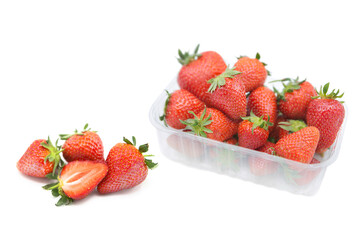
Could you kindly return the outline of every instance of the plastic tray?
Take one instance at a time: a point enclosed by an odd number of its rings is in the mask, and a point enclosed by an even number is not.
[[[323,156],[316,154],[315,158],[321,162],[317,164],[305,164],[280,157],[233,145],[198,136],[165,126],[163,122],[159,120],[159,116],[163,115],[164,105],[167,95],[164,91],[156,100],[151,107],[149,115],[151,122],[157,130],[158,139],[162,153],[168,158],[175,161],[194,167],[200,168],[246,180],[263,185],[298,194],[308,195],[312,195],[316,193],[320,186],[327,168],[330,165],[337,159],[340,149],[347,116],[347,107],[345,106],[345,119],[334,143],[329,150],[325,152]],[[179,89],[176,78],[165,88],[170,92]],[[258,164],[268,166],[265,170],[259,172],[250,167],[250,164],[255,166]]]

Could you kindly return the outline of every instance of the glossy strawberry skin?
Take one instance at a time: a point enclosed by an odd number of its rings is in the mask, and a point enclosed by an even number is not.
[[[178,75],[178,83],[181,89],[185,89],[192,93],[202,101],[208,106],[211,106],[209,99],[211,93],[208,92],[210,85],[207,81],[213,78],[225,71],[227,65],[219,54],[213,51],[206,51],[208,52],[203,52],[199,58],[182,67]]]
[[[82,160],[83,161],[77,161],[75,160],[64,166],[61,172],[60,179],[62,191],[69,197],[75,200],[79,200],[84,198],[89,195],[106,175],[108,171],[107,164],[98,162]]]
[[[285,100],[280,100],[279,103],[279,110],[283,113],[286,118],[291,119],[305,119],[307,109],[309,104],[312,99],[312,97],[317,95],[317,93],[315,89],[309,82],[306,81],[300,84],[300,89],[294,90],[292,91],[294,92],[289,92],[285,93],[284,98],[285,96]]]
[[[266,79],[267,75],[267,71],[265,68],[264,64],[257,59],[256,58],[242,57],[234,64],[235,70],[236,70],[242,73],[234,77],[238,78],[244,83],[245,91],[248,92],[252,91],[258,87],[263,85]]]
[[[315,150],[318,144],[319,140],[320,134],[319,130],[315,127],[306,127],[282,138],[275,144],[275,150],[276,154],[282,157],[296,161],[304,163],[310,163],[315,153]]]
[[[176,129],[181,129],[186,128],[184,124],[179,121],[188,119],[192,117],[192,114],[188,111],[192,111],[196,114],[203,110],[205,106],[203,102],[198,99],[195,95],[184,89],[180,89],[173,92],[170,97],[169,101],[166,107],[165,116],[165,120],[168,125]]]
[[[332,99],[313,99],[310,103],[307,110],[306,117],[306,121],[309,126],[313,126],[319,129],[320,133],[320,138],[319,143],[317,147],[316,152],[321,153],[325,152],[334,142],[342,124],[345,116],[345,109],[343,105],[339,101]]]
[[[146,166],[144,157],[141,152],[132,145],[124,143],[118,143],[111,149],[107,157],[106,162],[109,169],[108,173],[98,186],[97,191],[101,194],[105,194],[115,192],[134,187],[144,181],[148,173],[148,167]]]
[[[26,175],[32,176],[35,177],[45,177],[45,176],[53,171],[54,163],[52,162],[46,161],[45,163],[45,158],[50,152],[49,150],[42,146],[41,147],[41,143],[47,143],[47,141],[43,139],[38,139],[40,140],[36,140],[31,144],[23,155],[17,163],[17,167],[20,172]]]
[[[102,141],[98,134],[94,132],[90,131],[84,131],[83,135],[79,135],[75,134],[65,141],[62,147],[63,149],[63,156],[67,162],[75,161],[88,160],[98,162],[104,162],[104,150]]]
[[[260,127],[256,127],[252,132],[253,123],[247,120],[243,120],[239,125],[238,132],[238,142],[239,146],[240,146],[251,149],[255,149],[260,147],[265,144],[269,135],[269,131],[264,129]]]
[[[235,122],[227,117],[225,114],[218,110],[213,108],[207,108],[206,111],[205,118],[209,116],[210,113],[212,122],[209,125],[205,126],[213,132],[214,133],[206,133],[207,138],[217,140],[222,142],[228,139],[236,134],[238,126],[238,123]],[[203,112],[201,112],[196,116],[200,117]]]
[[[277,170],[278,166],[278,163],[268,160],[261,158],[254,157],[249,159],[249,166],[250,170],[254,175],[259,176],[263,176],[268,175],[273,173]],[[264,145],[257,149],[255,150],[262,152],[272,155],[275,155],[275,144],[271,142],[267,141]]]
[[[245,89],[243,83],[239,79],[231,78],[226,78],[226,84],[212,92],[209,98],[210,105],[219,110],[223,112],[225,115],[233,120],[239,120],[246,115],[246,94]]]
[[[276,96],[274,92],[268,88],[263,86],[260,86],[251,92],[248,98],[247,106],[247,110],[248,114],[249,115],[251,111],[257,116],[259,117],[263,116],[263,119],[267,119],[269,116],[269,122],[273,123],[274,125],[273,126],[269,126],[269,131],[271,132],[274,127],[275,123],[277,119],[277,115],[278,111],[277,106],[277,100]]]

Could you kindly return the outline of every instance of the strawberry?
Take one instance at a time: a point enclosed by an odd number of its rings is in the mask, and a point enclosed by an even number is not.
[[[307,110],[306,115],[306,121],[309,126],[314,126],[318,128],[320,132],[320,138],[319,143],[317,147],[316,152],[321,153],[325,152],[334,142],[342,124],[345,116],[345,109],[342,103],[335,99],[341,98],[344,94],[339,95],[339,90],[335,91],[335,90],[328,94],[329,83],[323,85],[325,86],[320,88],[319,96],[315,97],[310,103]]]
[[[273,127],[273,130],[270,132],[269,137],[269,141],[276,143],[279,139],[279,136],[281,128],[280,129],[279,123],[282,122],[286,121],[285,117],[281,114],[279,116],[279,112],[278,115]]]
[[[58,167],[64,165],[59,154],[62,150],[60,148],[62,147],[57,146],[57,140],[55,146],[52,143],[48,137],[48,140],[40,139],[35,141],[31,144],[23,155],[17,163],[17,167],[20,172],[26,175],[37,177],[44,177],[49,173],[55,174],[55,172]]]
[[[251,112],[249,117],[243,117],[244,122],[243,120],[239,125],[238,132],[238,145],[246,148],[255,149],[260,147],[265,144],[269,135],[269,133],[268,126],[272,126],[272,122],[269,122],[269,117],[267,121],[263,119],[263,116],[259,117],[258,117],[252,112]]]
[[[276,143],[275,147],[275,151],[277,155],[285,158],[304,163],[310,163],[314,155],[317,145],[319,141],[320,134],[319,130],[315,127],[309,126],[311,127],[306,127],[298,131],[288,135],[282,138]]]
[[[179,72],[178,77],[178,83],[181,89],[185,89],[192,93],[207,105],[210,106],[209,98],[211,94],[208,91],[210,85],[208,81],[224,72],[227,66],[221,56],[217,53],[213,51],[209,51],[198,54],[199,45],[195,48],[194,54],[190,54],[187,52],[178,51],[179,55],[178,61],[183,65]]]
[[[186,127],[185,125],[180,122],[180,120],[185,120],[192,117],[189,111],[196,113],[196,114],[203,110],[205,106],[203,102],[201,101],[191,93],[184,89],[179,89],[170,94],[167,90],[168,97],[165,103],[164,114],[159,119],[164,122],[166,126],[168,125],[176,129],[182,129]]]
[[[309,184],[310,183],[318,176],[322,169],[318,168],[302,168],[298,166],[284,165],[283,166],[285,175],[288,180],[293,183],[300,186]],[[321,162],[317,160],[317,159],[313,158],[309,164],[317,164]]]
[[[124,143],[119,143],[114,146],[110,151],[107,157],[106,162],[109,168],[108,174],[106,176],[100,183],[97,188],[97,191],[101,194],[111,193],[131,188],[143,182],[148,174],[148,168],[153,169],[158,165],[145,157],[153,156],[151,155],[142,155],[148,151],[148,144],[141,145],[137,150],[136,145],[136,141],[135,137],[132,137],[133,143],[124,137],[123,139]]]
[[[279,139],[287,135],[295,132],[307,126],[305,122],[301,120],[286,120],[288,121],[279,122],[278,125],[280,129],[279,132]]]
[[[238,145],[238,140],[236,139],[238,138],[232,137],[228,139],[223,142],[233,145]]]
[[[268,88],[264,86],[260,86],[251,92],[248,97],[247,108],[248,114],[252,111],[255,115],[259,117],[263,115],[266,120],[269,116],[269,121],[273,124],[275,124],[277,117],[277,102],[276,97],[274,92]],[[274,125],[269,127],[269,131],[271,132],[274,127]]]
[[[315,88],[306,80],[300,81],[298,76],[296,79],[284,78],[286,79],[272,81],[272,82],[281,81],[284,87],[281,93],[275,87],[274,90],[277,94],[278,99],[279,109],[286,118],[293,119],[305,119],[306,111],[309,104],[313,97],[317,95]]]
[[[195,118],[188,119],[184,121],[180,121],[184,124],[187,125],[185,129],[191,130],[191,132],[198,136],[207,137],[207,138],[217,140],[222,142],[226,140],[235,135],[237,130],[238,124],[230,119],[224,114],[220,111],[216,109],[212,108],[205,108],[203,111],[197,114],[191,112]]]
[[[249,166],[250,170],[254,175],[259,176],[263,176],[268,175],[274,173],[277,169],[278,165],[277,163],[263,158],[254,157],[249,159]],[[267,153],[271,155],[275,155],[275,143],[274,143],[267,141],[264,145],[257,149],[255,150],[262,152]]]
[[[251,58],[244,56],[239,57],[236,63],[234,64],[235,70],[236,70],[242,73],[238,75],[237,74],[236,78],[239,78],[243,83],[245,87],[245,92],[249,92],[257,88],[258,87],[263,85],[266,79],[267,75],[270,75],[268,71],[267,71],[265,67],[267,65],[264,63],[260,62],[260,55],[261,54],[257,53],[255,58]]]
[[[88,128],[88,123],[84,127],[83,131],[79,132],[75,130],[74,134],[59,134],[61,140],[66,140],[62,147],[63,149],[63,156],[67,162],[70,162],[76,160],[80,161],[83,160],[100,162],[104,162],[104,150],[102,141],[98,134],[94,131],[89,131],[92,129]]]
[[[210,105],[217,109],[221,111],[230,118],[234,120],[239,120],[246,115],[246,96],[245,89],[243,83],[238,79],[236,79],[233,77],[241,72],[236,71],[233,69],[227,68],[223,73],[207,81],[211,84],[208,90],[211,94],[210,98],[209,96]]]
[[[79,200],[84,198],[90,194],[96,187],[103,178],[104,178],[108,171],[107,165],[103,163],[83,160],[84,161],[73,161],[63,167],[60,175],[56,177],[52,175],[47,177],[51,179],[56,179],[59,181],[45,185],[43,188],[47,190],[51,190],[54,197],[62,196],[56,204],[58,206],[70,204],[74,200]]]

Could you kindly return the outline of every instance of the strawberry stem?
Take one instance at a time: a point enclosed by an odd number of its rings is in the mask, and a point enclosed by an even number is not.
[[[194,117],[195,118],[184,120],[186,121],[180,120],[180,122],[186,125],[185,129],[191,130],[191,133],[193,133],[198,136],[207,137],[206,133],[212,133],[212,131],[205,126],[209,125],[212,121],[211,119],[210,121],[211,115],[211,113],[209,114],[207,118],[205,118],[206,110],[206,106],[204,110],[199,119],[197,116],[194,112],[190,111],[188,112],[191,113]]]
[[[213,92],[218,88],[220,88],[226,84],[226,78],[232,78],[236,75],[240,74],[241,72],[235,70],[235,66],[234,68],[229,68],[229,65],[224,72],[212,79],[208,80],[209,81],[207,82],[211,84],[208,90],[208,92]]]
[[[83,130],[79,132],[78,131],[76,128],[73,134],[59,134],[61,140],[66,140],[75,135],[79,135],[80,136],[84,135],[84,133],[91,130],[91,128],[88,128],[88,123],[86,123]],[[95,132],[97,131],[92,131]]]
[[[168,96],[166,100],[165,101],[164,111],[163,115],[159,117],[160,121],[164,121],[164,124],[167,128],[168,126],[165,119],[166,115],[166,112],[167,108],[171,95],[167,90],[165,90]]]
[[[144,157],[145,164],[146,164],[148,168],[152,170],[158,166],[158,163],[155,163],[151,160],[146,157],[151,157],[155,155],[147,154],[143,154],[147,152],[149,148],[149,144],[147,143],[145,144],[140,145],[138,149],[139,151]],[[132,138],[132,142],[126,138],[124,136],[123,139],[124,142],[133,146],[136,147],[136,139],[133,135]]]
[[[268,126],[273,126],[273,123],[269,122],[270,118],[268,115],[267,120],[263,120],[264,116],[259,117],[257,116],[251,111],[250,116],[244,117],[241,118],[244,120],[248,120],[248,121],[253,123],[252,129],[251,130],[253,135],[254,128],[255,130],[258,127],[265,129],[263,130],[268,130]]]
[[[285,102],[285,95],[286,93],[290,93],[301,88],[300,84],[301,84],[307,80],[305,79],[299,82],[299,77],[295,78],[297,79],[286,78],[278,80],[274,80],[269,83],[280,82],[281,82],[283,86],[283,89],[280,93],[274,86],[273,88],[275,93],[276,93],[278,101],[280,100],[284,100]]]
[[[300,120],[289,120],[285,122],[280,122],[278,123],[279,127],[280,127],[285,130],[291,132],[289,133],[293,133],[302,129],[303,128],[307,127],[306,123],[304,121]]]
[[[333,89],[331,93],[328,94],[329,84],[331,83],[327,83],[323,86],[320,86],[320,90],[318,92],[317,90],[318,96],[311,97],[314,99],[318,98],[323,99],[333,99],[342,98],[344,94],[345,93],[343,93],[339,95],[340,90],[338,89],[335,93],[335,89]],[[340,102],[343,103],[343,101]]]
[[[195,49],[193,54],[188,53],[190,52],[185,52],[183,53],[179,48],[178,52],[179,58],[177,59],[179,63],[183,65],[183,66],[187,65],[191,62],[195,60],[201,56],[201,54],[198,54],[199,46],[199,44],[198,44]]]
[[[62,149],[60,148],[62,147],[57,145],[58,141],[57,139],[55,146],[52,143],[49,136],[48,139],[46,143],[44,142],[40,143],[42,144],[40,145],[49,150],[49,154],[45,157],[44,162],[44,163],[47,161],[52,162],[54,163],[52,175],[54,175],[57,169],[65,164],[63,160],[61,159],[60,154],[64,149]]]

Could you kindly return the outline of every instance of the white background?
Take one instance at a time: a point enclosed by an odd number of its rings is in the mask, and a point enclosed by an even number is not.
[[[0,86],[1,160],[1,239],[44,239],[76,238],[87,239],[146,239],[324,239],[330,237],[334,239],[359,239],[358,219],[360,214],[359,179],[360,160],[357,152],[358,146],[359,96],[359,11],[355,1],[247,1],[201,1],[1,1],[0,6]],[[164,157],[160,152],[155,129],[149,122],[148,113],[152,103],[181,67],[176,58],[178,49],[192,50],[200,42],[200,51],[214,50],[230,61],[241,55],[255,56],[258,51],[274,76],[306,78],[317,87],[331,81],[330,88],[339,88],[346,93],[344,98],[350,111],[341,151],[337,161],[328,168],[319,192],[313,197],[301,196],[178,164]],[[150,173],[145,182],[132,190],[103,196],[93,193],[89,197],[70,206],[54,207],[56,199],[40,187],[47,182],[23,176],[16,169],[15,164],[33,140],[50,136],[54,141],[59,133],[67,133],[86,124],[97,130],[105,145],[105,153],[125,136],[136,136],[139,143],[149,142],[154,159],[161,165]]]

